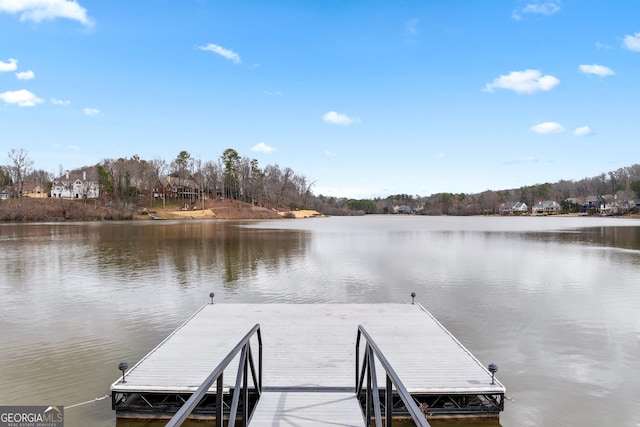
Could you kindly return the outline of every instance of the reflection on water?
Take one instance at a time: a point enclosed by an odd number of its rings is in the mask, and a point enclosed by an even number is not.
[[[134,364],[206,301],[210,291],[215,292],[217,302],[283,302],[298,303],[409,302],[411,292],[485,364],[496,362],[500,367],[498,375],[510,398],[500,419],[503,426],[593,426],[606,425],[637,426],[640,421],[640,382],[633,373],[640,372],[640,287],[636,285],[640,270],[640,221],[595,218],[479,218],[370,216],[366,217],[250,222],[213,221],[40,224],[1,224],[0,327],[0,405],[69,405],[103,397],[119,374],[117,366],[122,359]],[[115,426],[108,398],[65,410],[67,426]]]

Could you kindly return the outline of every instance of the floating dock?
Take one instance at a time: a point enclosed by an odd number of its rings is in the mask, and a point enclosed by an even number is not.
[[[290,425],[311,426],[318,425],[365,426],[361,400],[356,395],[356,339],[359,325],[363,326],[374,340],[406,388],[427,418],[448,417],[497,417],[504,408],[505,387],[451,334],[420,304],[216,304],[206,304],[111,386],[112,404],[118,418],[170,418],[199,387],[248,331],[256,324],[260,325],[263,351],[261,395],[251,415],[250,426],[271,426],[283,421]],[[212,418],[214,411],[217,384],[213,384],[200,404],[193,412],[192,418]],[[235,386],[235,375],[224,375],[222,395],[229,395]],[[384,369],[376,369],[381,391],[385,388]],[[393,408],[393,418],[406,418],[401,405]],[[237,356],[229,366],[229,372],[235,373],[240,362]]]

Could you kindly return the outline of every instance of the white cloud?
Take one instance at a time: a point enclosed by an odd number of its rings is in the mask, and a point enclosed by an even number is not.
[[[70,105],[71,101],[67,100],[60,100],[55,98],[51,98],[51,100],[52,104],[62,106],[66,106]]]
[[[72,150],[79,151],[81,149],[80,146],[76,145],[68,145],[68,148]]]
[[[44,102],[44,100],[39,98],[34,94],[27,90],[22,89],[17,91],[8,91],[0,94],[0,99],[9,104],[16,104],[21,107],[30,107]]]
[[[531,127],[531,131],[541,134],[561,133],[565,131],[564,127],[559,124],[560,123],[554,122],[544,122]]]
[[[16,77],[20,80],[30,80],[36,77],[33,71],[29,70],[30,71],[20,72],[16,73]]]
[[[536,162],[538,159],[534,156],[525,156],[520,158],[519,157],[518,161],[523,162]]]
[[[325,122],[342,125],[349,125],[353,123],[359,122],[359,119],[355,118],[351,118],[344,114],[338,113],[334,111],[330,111],[323,115],[322,118]]]
[[[418,28],[420,20],[417,18],[412,18],[405,23],[405,27],[406,31],[409,35],[417,35],[419,28]]]
[[[546,15],[550,15],[554,14],[560,10],[559,1],[551,1],[542,3],[539,2],[531,3],[522,8],[522,13],[541,14]]]
[[[325,150],[325,156],[330,157],[334,157],[338,155],[334,152],[330,150]]]
[[[487,92],[493,92],[495,88],[512,90],[518,93],[534,93],[541,90],[546,91],[550,90],[559,84],[560,80],[551,75],[542,75],[541,71],[530,69],[522,71],[513,71],[506,75],[502,75],[495,79],[492,83],[488,83],[483,90]]]
[[[15,59],[11,58],[6,62],[0,61],[0,72],[4,72],[15,71],[17,68],[17,62],[19,62]]]
[[[538,162],[538,159],[534,156],[524,156],[519,158],[505,161],[504,164],[509,165],[516,165],[526,163],[533,163]]]
[[[230,50],[224,48],[218,45],[210,43],[204,46],[199,46],[198,49],[206,51],[210,51],[224,57],[225,58],[230,60],[236,64],[241,64],[242,62],[238,54]]]
[[[573,133],[574,135],[579,136],[586,136],[591,134],[593,132],[592,131],[589,126],[585,126],[577,128],[573,131]]]
[[[274,96],[281,96],[283,93],[279,91],[269,91],[265,90],[264,93],[265,95]]]
[[[608,67],[595,64],[590,65],[580,65],[579,68],[580,71],[586,74],[592,74],[597,75],[602,77],[616,74],[613,70]]]
[[[85,108],[84,107],[83,112],[86,116],[95,116],[99,114],[100,114],[100,110],[93,108]]]
[[[537,1],[528,4],[522,8],[513,10],[511,18],[519,22],[522,18],[521,14],[531,14],[552,15],[560,10],[560,0],[554,0],[550,1],[544,2]]]
[[[94,23],[91,18],[87,16],[87,11],[74,0],[0,0],[0,12],[15,14],[20,14],[20,21],[29,21],[40,22],[44,20],[54,20],[58,18],[65,18],[78,21],[86,26],[90,26]]]
[[[599,41],[598,40],[595,44],[596,48],[599,49],[611,49],[611,46],[605,44]]]
[[[276,150],[276,148],[268,146],[264,142],[260,142],[251,148],[251,151],[260,152],[268,154]]]
[[[626,35],[623,40],[623,47],[629,50],[640,52],[640,32],[638,32],[633,35]]]

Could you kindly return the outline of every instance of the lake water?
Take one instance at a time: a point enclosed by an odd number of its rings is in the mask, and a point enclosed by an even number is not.
[[[117,364],[125,359],[132,366],[215,293],[217,302],[357,303],[410,302],[411,291],[483,364],[496,363],[500,368],[497,376],[507,388],[508,399],[500,420],[501,426],[640,426],[640,220],[575,217],[471,217],[365,216],[258,222],[194,221],[153,221],[112,223],[0,224],[0,337],[0,405],[65,405],[65,426],[116,426],[109,398],[71,407],[109,394],[109,385],[120,375]]]

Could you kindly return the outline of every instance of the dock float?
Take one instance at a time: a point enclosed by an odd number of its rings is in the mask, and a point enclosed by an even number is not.
[[[189,418],[213,419],[222,414],[227,417],[238,404],[234,392],[241,388],[252,389],[253,393],[245,392],[246,420],[244,425],[257,426],[287,425],[300,426],[338,425],[343,426],[366,426],[369,413],[379,416],[369,398],[357,393],[358,380],[361,386],[365,377],[362,367],[367,346],[360,342],[360,330],[375,341],[375,346],[402,384],[393,387],[380,359],[369,366],[369,376],[376,377],[365,384],[381,396],[373,401],[382,402],[382,416],[391,415],[392,419],[408,419],[414,403],[426,419],[462,417],[466,418],[497,417],[504,408],[505,387],[495,378],[496,365],[487,368],[479,361],[420,304],[237,304],[211,303],[202,307],[148,354],[111,385],[112,406],[118,418],[151,419],[171,419],[202,385],[204,398],[195,403]],[[246,334],[251,365],[239,353],[231,358],[230,352]],[[220,364],[229,362],[225,374],[209,385],[205,382]],[[410,393],[410,405],[403,404],[401,388]],[[249,336],[246,332],[257,328],[260,333]],[[244,365],[243,386],[238,379]],[[251,369],[253,382],[248,381],[248,365]],[[389,398],[383,397],[387,388]],[[259,380],[254,376],[259,369]]]

